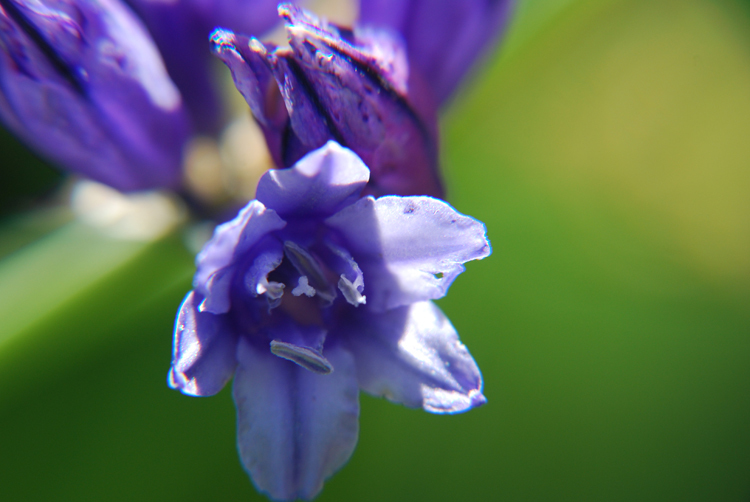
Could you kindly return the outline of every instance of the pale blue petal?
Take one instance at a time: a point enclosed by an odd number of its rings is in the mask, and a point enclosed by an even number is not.
[[[218,316],[208,313],[200,313],[195,306],[201,299],[192,290],[184,300],[176,319],[175,326],[172,364],[168,379],[170,386],[188,395],[201,396],[213,395],[220,391],[233,374],[237,363],[235,357],[237,338],[225,320],[225,316]]]
[[[348,328],[346,343],[355,356],[360,387],[367,392],[410,407],[421,407],[432,413],[456,413],[465,411],[487,402],[482,393],[482,379],[478,367],[448,319],[433,302],[420,302],[407,307],[396,309],[370,318]]]
[[[238,446],[243,464],[259,490],[278,500],[311,499],[319,493],[325,480],[341,467],[350,457],[356,444],[358,433],[358,391],[353,359],[350,353],[340,347],[329,347],[323,352],[335,367],[334,373],[326,375],[315,374],[291,362],[273,355],[267,347],[255,346],[241,339],[238,351],[239,364],[234,383],[234,396],[238,412]]]
[[[376,200],[370,197],[361,199],[326,220],[326,225],[337,230],[346,242],[346,246],[364,273],[365,289],[368,307],[377,311],[381,311],[444,296],[453,280],[464,270],[463,263],[488,256],[491,252],[485,228],[481,222],[457,212],[445,202],[428,197],[406,197],[386,196]]]

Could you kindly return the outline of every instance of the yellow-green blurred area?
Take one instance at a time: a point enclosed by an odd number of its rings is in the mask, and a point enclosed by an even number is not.
[[[522,0],[505,46],[445,114],[443,160],[451,201],[458,210],[486,222],[494,253],[486,261],[470,264],[441,303],[483,371],[488,405],[459,416],[435,416],[362,395],[360,442],[350,462],[328,482],[319,500],[746,501],[750,499],[750,3],[728,0]],[[0,500],[260,500],[240,466],[236,452],[234,407],[228,390],[213,398],[189,398],[166,388],[174,313],[190,282],[193,263],[178,234],[155,244],[114,243],[75,222],[27,243],[0,262]],[[26,227],[7,217],[0,246]]]

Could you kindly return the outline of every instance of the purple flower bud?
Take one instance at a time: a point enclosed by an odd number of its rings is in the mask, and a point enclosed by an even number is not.
[[[409,406],[437,413],[460,413],[485,403],[479,369],[447,318],[430,300],[442,297],[467,261],[488,257],[490,249],[482,223],[458,213],[444,201],[428,197],[359,197],[369,178],[369,170],[354,153],[331,141],[287,169],[268,171],[258,184],[257,199],[249,203],[235,219],[220,226],[198,256],[194,287],[184,300],[175,323],[174,353],[168,383],[185,394],[201,396],[216,394],[234,374],[233,392],[238,412],[238,443],[241,460],[259,490],[278,500],[311,499],[322,489],[323,482],[347,461],[356,444],[358,432],[358,389]]]
[[[356,152],[370,168],[371,176],[366,192],[374,195],[391,194],[405,195],[416,194],[439,196],[443,194],[437,167],[438,144],[436,110],[417,74],[410,71],[406,55],[398,41],[382,31],[339,28],[318,19],[295,6],[284,4],[278,10],[286,21],[290,47],[286,48],[264,45],[257,40],[219,28],[212,35],[213,52],[231,69],[237,87],[249,104],[256,119],[263,129],[274,160],[281,167],[291,166],[304,155],[332,139]]]
[[[449,98],[472,65],[495,42],[507,23],[515,0],[360,0],[360,24],[391,28],[403,36],[410,62],[430,84],[436,100],[441,104]]]
[[[211,75],[212,59],[208,40],[211,32],[217,25],[253,35],[263,35],[279,22],[276,10],[278,0],[175,0],[171,1],[157,0],[127,0],[147,26],[164,59],[169,74],[179,89],[191,114],[194,127],[201,132],[214,133],[221,127],[222,108],[217,89]]]
[[[188,136],[188,127],[179,92],[168,77],[158,53],[147,33],[135,16],[117,0],[0,0],[0,117],[6,126],[40,154],[70,170],[124,191],[177,186],[180,182],[182,147]]]

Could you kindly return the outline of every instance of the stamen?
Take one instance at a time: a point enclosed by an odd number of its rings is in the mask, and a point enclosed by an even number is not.
[[[273,354],[281,358],[291,361],[308,370],[318,374],[329,374],[334,371],[332,364],[321,354],[317,351],[312,349],[276,340],[270,341],[270,349]]]
[[[355,283],[350,282],[342,273],[338,283],[338,287],[347,301],[347,302],[356,307],[366,303],[366,297],[360,293]]]
[[[268,281],[264,277],[261,282],[258,283],[256,290],[258,295],[265,294],[267,299],[269,312],[280,305],[285,286],[283,283],[272,281]]]

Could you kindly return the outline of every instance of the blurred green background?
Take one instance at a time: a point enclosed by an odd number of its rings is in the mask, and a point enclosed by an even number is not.
[[[362,395],[360,442],[349,464],[329,481],[318,500],[593,500],[707,500],[748,501],[750,495],[750,4],[733,0],[522,0],[504,46],[445,114],[443,160],[453,205],[487,224],[495,253],[487,260],[470,264],[441,303],[483,371],[488,405],[462,416],[435,416]],[[0,494],[0,500],[260,500],[240,466],[235,448],[235,411],[228,389],[214,398],[188,398],[166,387],[174,313],[192,278],[192,259],[178,234],[150,244],[108,240],[59,211],[29,211],[34,196],[58,184],[56,174],[21,154],[4,161],[0,237]],[[3,136],[3,152],[15,149]]]

